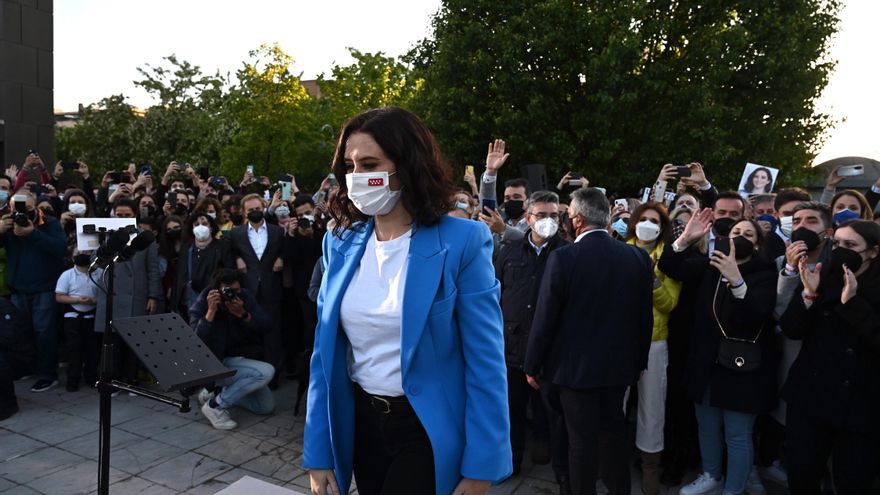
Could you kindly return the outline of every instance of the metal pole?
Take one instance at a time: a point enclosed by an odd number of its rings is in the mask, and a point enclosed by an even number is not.
[[[113,390],[114,360],[115,355],[114,348],[114,336],[112,328],[115,269],[115,262],[110,262],[107,267],[106,307],[104,332],[102,342],[101,365],[98,386],[100,395],[99,463],[98,492],[101,495],[109,495],[109,472],[111,421],[111,395]]]

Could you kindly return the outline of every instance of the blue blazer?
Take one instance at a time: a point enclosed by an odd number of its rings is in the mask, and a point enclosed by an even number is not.
[[[450,494],[462,477],[499,482],[512,473],[502,315],[499,304],[499,287],[492,264],[493,242],[488,229],[481,223],[444,216],[436,225],[416,227],[410,243],[401,322],[401,365],[403,390],[430,438],[434,457],[437,495]],[[347,358],[349,344],[339,322],[341,300],[363,256],[368,238],[373,234],[373,220],[346,230],[341,239],[330,233],[324,237],[325,272],[318,298],[319,316],[312,359],[304,440],[303,465],[304,469],[334,469],[341,493],[348,493],[352,477],[354,444],[354,405],[353,386],[349,376]]]

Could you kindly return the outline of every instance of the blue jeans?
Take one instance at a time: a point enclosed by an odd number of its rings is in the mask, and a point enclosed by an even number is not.
[[[242,357],[225,357],[222,362],[225,366],[236,371],[235,375],[220,381],[216,384],[223,387],[222,392],[214,399],[220,408],[226,408],[236,405],[243,407],[256,414],[269,414],[273,412],[275,407],[274,397],[267,385],[274,375],[275,369],[271,364],[261,361],[249,359]]]
[[[721,479],[723,450],[726,443],[728,453],[727,476],[724,487],[725,493],[739,495],[744,493],[753,461],[752,429],[757,415],[708,406],[708,393],[702,404],[696,402],[695,409],[698,426],[698,436],[704,471],[709,473],[716,479]]]
[[[55,318],[55,293],[51,291],[35,294],[11,294],[11,301],[21,313],[22,319],[33,331],[36,343],[37,357],[33,372],[42,379],[57,380],[57,358],[58,336]]]

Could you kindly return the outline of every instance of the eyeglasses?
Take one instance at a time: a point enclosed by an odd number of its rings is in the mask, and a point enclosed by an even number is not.
[[[540,212],[542,213],[529,213],[533,216],[540,220],[543,219],[550,218],[555,220],[559,220],[560,216],[559,213],[546,213]]]

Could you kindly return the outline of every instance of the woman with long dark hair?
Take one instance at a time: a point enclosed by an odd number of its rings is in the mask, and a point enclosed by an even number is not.
[[[749,194],[769,194],[773,188],[773,177],[771,171],[765,167],[758,167],[749,174],[743,187],[745,192]]]
[[[345,180],[329,206],[337,227],[324,238],[325,277],[318,297],[319,317],[311,366],[302,465],[309,470],[312,493],[348,493],[353,471],[360,494],[485,494],[492,481],[502,480],[512,472],[501,309],[492,260],[493,243],[488,229],[480,223],[447,216],[455,190],[450,167],[444,163],[434,136],[416,116],[397,107],[370,110],[351,119],[341,130],[332,171]]]
[[[820,479],[830,456],[836,494],[868,494],[878,470],[877,445],[880,434],[880,345],[880,225],[866,220],[851,220],[838,228],[834,234],[830,259],[809,269],[806,256],[799,260],[800,285],[779,323],[786,336],[803,342],[801,350],[790,370],[781,395],[787,401],[786,421],[786,462],[790,490],[797,494],[820,494]]]
[[[189,309],[203,289],[211,284],[213,273],[220,268],[235,269],[235,261],[228,241],[216,239],[220,229],[212,217],[205,212],[194,213],[187,218],[183,226],[178,261],[176,265],[176,276],[173,281],[169,301],[169,310],[177,312],[187,319],[189,318]]]

